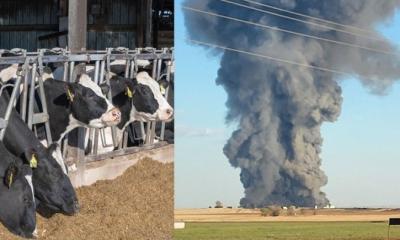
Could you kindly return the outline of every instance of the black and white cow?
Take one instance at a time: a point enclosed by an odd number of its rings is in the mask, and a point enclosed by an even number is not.
[[[4,144],[11,153],[19,157],[20,160],[29,163],[33,160],[37,162],[37,166],[33,171],[33,183],[36,202],[39,211],[43,210],[49,213],[53,213],[60,212],[69,215],[76,213],[79,209],[79,206],[75,191],[66,172],[64,163],[60,163],[61,156],[57,146],[55,144],[46,149],[23,121],[17,112],[13,108],[8,125],[5,132]],[[9,100],[7,93],[3,93],[0,97],[0,116],[4,116]]]
[[[0,220],[2,223],[8,230],[17,235],[28,238],[33,238],[36,233],[36,217],[35,212],[36,212],[32,182],[32,171],[29,165],[24,164],[20,164],[19,159],[8,151],[2,142],[0,142],[0,177],[2,181],[0,183]]]
[[[125,129],[129,124],[135,121],[141,121],[145,122],[154,121],[161,121],[170,122],[173,118],[173,109],[162,94],[162,90],[168,86],[160,86],[159,83],[149,76],[147,72],[139,72],[135,79],[131,79],[118,76],[113,76],[110,80],[110,84],[113,104],[121,110],[121,120],[116,129],[116,137],[119,144],[122,139],[122,136]],[[112,151],[113,147],[103,147],[99,142],[99,153],[102,153]],[[104,134],[107,139],[111,139],[111,128],[104,129]]]
[[[46,101],[48,109],[51,132],[54,141],[60,144],[63,137],[72,130],[78,127],[84,127],[101,128],[116,125],[121,121],[121,114],[120,110],[110,103],[104,95],[109,89],[107,86],[103,85],[100,87],[93,82],[88,75],[83,74],[78,77],[78,81],[74,83],[67,83],[62,81],[51,79],[46,79],[44,85],[46,96]]]

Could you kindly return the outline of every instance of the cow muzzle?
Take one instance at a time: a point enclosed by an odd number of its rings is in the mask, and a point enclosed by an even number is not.
[[[110,126],[118,124],[121,120],[121,113],[119,109],[117,108],[113,108],[102,116],[101,120],[108,126]]]
[[[159,119],[160,121],[169,122],[173,120],[174,115],[174,111],[172,107],[167,107],[169,108],[163,109],[161,110],[158,115],[159,115]]]

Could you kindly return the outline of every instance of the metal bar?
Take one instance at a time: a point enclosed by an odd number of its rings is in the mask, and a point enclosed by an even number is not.
[[[68,74],[69,64],[68,62],[64,62],[64,66],[63,77],[63,81],[66,82],[68,81]]]
[[[105,66],[105,61],[101,61],[100,74],[100,76],[99,83],[103,83],[104,82]]]
[[[76,62],[71,62],[69,65],[69,82],[74,82],[74,78],[73,80],[74,76],[73,75],[75,74],[73,74],[75,63]]]
[[[169,84],[167,88],[166,89],[165,95],[164,97],[168,100],[170,84],[171,72],[171,67],[172,63],[173,62],[169,61],[167,63],[167,72],[166,79]],[[163,141],[165,136],[165,125],[167,124],[163,121],[161,124],[160,140]]]
[[[103,60],[106,55],[105,53],[99,54],[95,54],[85,53],[79,54],[73,53],[75,54],[59,55],[47,55],[43,56],[43,62],[49,63],[70,61],[71,62],[85,62],[92,61]],[[128,57],[130,60],[136,56],[138,60],[153,60],[159,58],[159,59],[170,60],[172,55],[169,53],[139,53],[141,54],[134,53],[126,55],[124,54],[112,54],[109,56],[110,60],[124,60]],[[14,57],[0,57],[0,64],[22,64],[26,61],[23,57],[18,56]],[[37,53],[28,53],[27,57],[30,64],[34,63],[37,57]]]
[[[6,127],[0,130],[0,141],[3,141],[6,128],[11,115],[12,109],[15,107],[13,106],[16,99],[17,95],[19,91],[19,87],[21,83],[21,76],[20,74],[17,78],[14,89],[13,89],[11,97],[5,113],[4,119]]]
[[[96,155],[94,155],[86,156],[86,163],[98,161],[111,158],[111,157],[115,157],[122,156],[124,155],[137,153],[143,151],[155,149],[167,146],[169,144],[165,142],[158,142],[158,143],[137,147],[130,147],[126,149],[117,150],[112,152]]]
[[[129,74],[130,66],[130,61],[128,58],[126,61],[125,76],[125,78],[128,78],[130,73]]]
[[[39,88],[39,95],[42,105],[43,109],[43,113],[47,114],[48,117],[47,101],[46,103],[46,100],[45,93],[42,76],[43,74],[43,64],[41,56],[42,58],[43,51],[41,51],[41,53],[38,58],[38,62],[39,74],[38,78]],[[45,123],[46,135],[48,143],[48,145],[52,144],[53,141],[52,140],[51,132],[50,128],[49,121],[46,121]]]
[[[112,49],[113,48],[108,48],[107,50],[106,67],[107,68],[106,73],[107,71],[105,78],[106,76],[106,82],[109,87],[110,85],[110,75],[111,71],[110,62],[110,56]],[[118,141],[116,135],[116,127],[114,126],[111,127],[112,135],[112,139],[113,145],[114,147],[118,147]],[[110,102],[112,102],[112,91],[110,87],[110,90],[107,95]]]
[[[160,75],[161,61],[161,59],[155,59],[153,62],[153,71],[152,75],[153,79],[158,80],[158,76]],[[155,135],[156,137],[155,131],[157,122],[155,121],[153,121],[149,123],[150,125],[150,132],[148,132],[149,136],[148,137],[148,142],[146,142],[151,144],[154,143]]]
[[[128,147],[128,137],[129,139],[128,135],[128,131],[125,131],[124,134],[123,143],[122,148],[125,149]]]
[[[26,122],[27,115],[26,114],[27,106],[28,88],[28,82],[29,70],[28,72],[29,66],[29,62],[27,61],[25,61],[25,63],[23,67],[24,68],[23,75],[24,83],[23,88],[22,97],[20,105],[21,109],[21,117],[24,122]]]
[[[97,155],[98,144],[98,136],[97,138],[97,140],[95,137],[97,129],[90,128],[89,131],[89,141],[88,146],[90,142],[91,144],[91,153],[93,154],[96,149],[96,153]],[[100,61],[96,61],[95,63],[94,76],[94,82],[97,84],[99,84],[99,77],[100,65]],[[98,135],[98,131],[97,133],[97,137]]]
[[[0,129],[2,129],[6,128],[7,124],[7,122],[2,118],[0,118]]]
[[[28,126],[32,131],[33,121],[34,108],[35,98],[35,82],[37,67],[37,63],[34,63],[32,67],[31,81],[31,85],[29,90],[30,92],[29,96],[28,113]]]
[[[142,136],[142,138],[145,145],[146,141],[146,137],[147,139],[146,135],[147,137],[144,126],[144,122],[142,121],[140,121],[140,128]]]
[[[94,136],[94,142],[92,154],[96,155],[98,154],[98,150],[99,134],[100,129],[99,131],[99,129],[95,129]]]
[[[135,74],[135,61],[133,60],[131,60],[130,67],[130,73],[129,78],[134,78]]]
[[[87,0],[69,0],[68,23],[68,32],[69,30],[68,39],[68,45],[71,51],[78,51],[86,47],[87,23]]]
[[[99,84],[100,80],[99,82],[99,73],[100,65],[100,61],[96,61],[95,63],[94,82],[97,84]]]

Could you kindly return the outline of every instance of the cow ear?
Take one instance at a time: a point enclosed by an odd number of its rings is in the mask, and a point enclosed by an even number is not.
[[[107,95],[110,89],[110,87],[105,83],[103,83],[99,85],[103,94],[103,95]]]
[[[159,83],[160,91],[163,96],[164,94],[165,96],[166,92],[167,87],[168,89],[169,83],[167,80],[163,79],[162,79],[157,83]]]
[[[8,167],[5,173],[4,180],[5,185],[9,188],[11,187],[18,173],[18,168],[15,162],[12,162]]]
[[[36,151],[32,149],[28,150],[27,150],[24,152],[25,158],[28,162],[31,168],[37,168],[38,162],[38,157]]]

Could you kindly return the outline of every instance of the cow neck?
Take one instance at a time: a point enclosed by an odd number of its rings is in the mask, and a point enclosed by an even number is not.
[[[67,125],[65,130],[60,135],[59,139],[57,140],[57,144],[60,145],[62,140],[65,136],[66,135],[73,130],[78,127],[82,126],[82,124],[75,118],[74,118],[72,113],[69,113],[69,120],[68,125]]]

